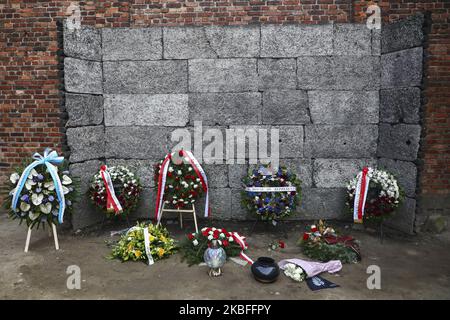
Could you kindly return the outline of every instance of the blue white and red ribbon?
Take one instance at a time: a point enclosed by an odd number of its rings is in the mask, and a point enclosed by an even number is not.
[[[156,203],[155,212],[155,218],[158,223],[160,222],[162,208],[165,189],[167,173],[172,158],[172,154],[168,154],[163,161],[161,165],[158,180],[158,187]],[[206,175],[203,169],[197,160],[194,156],[190,151],[181,150],[180,152],[185,161],[187,161],[193,168],[201,182],[202,187],[204,192],[206,192],[205,207],[205,217],[210,217],[209,200],[209,191],[207,179]]]
[[[44,152],[44,156],[40,155],[39,153],[35,153],[32,157],[35,161],[26,167],[21,176],[15,189],[13,193],[12,206],[11,206],[13,211],[16,211],[18,201],[22,190],[25,184],[32,169],[39,165],[45,164],[49,173],[52,178],[59,203],[58,218],[59,223],[63,223],[63,218],[66,205],[64,195],[62,184],[59,177],[56,166],[60,164],[64,161],[64,157],[58,156],[57,152],[53,150],[52,152],[50,148],[46,148]]]
[[[119,201],[116,196],[113,184],[109,173],[106,165],[102,165],[100,171],[101,176],[103,180],[104,184],[107,194],[107,201],[106,208],[107,206],[107,211],[114,211],[116,215],[120,213],[124,210],[123,209]]]
[[[355,223],[362,223],[363,221],[364,212],[370,180],[368,173],[369,169],[365,166],[362,171],[358,175],[358,179],[355,192],[354,203],[354,210],[353,215]]]
[[[294,186],[289,186],[287,187],[247,187],[246,186],[245,191],[252,192],[293,192],[297,191],[296,187]]]

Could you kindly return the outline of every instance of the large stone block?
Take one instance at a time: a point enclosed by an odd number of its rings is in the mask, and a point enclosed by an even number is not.
[[[209,188],[209,206],[211,210],[211,218],[219,220],[228,220],[232,218],[231,192],[231,188]],[[197,217],[204,217],[205,203],[205,198],[203,195],[200,199],[196,199],[195,206],[197,214]]]
[[[164,155],[161,155],[160,159],[147,159],[143,160],[135,159],[106,159],[106,164],[109,166],[118,166],[120,165],[125,166],[132,170],[139,179],[143,187],[148,188],[155,186],[154,179],[154,169],[153,165],[163,158]]]
[[[71,219],[73,229],[76,230],[88,227],[93,225],[98,224],[104,219],[105,214],[95,208],[91,201],[87,195],[82,195],[74,205],[72,214]]]
[[[248,175],[249,164],[233,164],[227,166],[228,170],[228,172],[229,186],[234,189],[241,189],[242,191],[243,185],[242,179]]]
[[[189,61],[189,90],[192,92],[233,92],[258,91],[258,77],[257,72],[256,59],[195,59]]]
[[[202,166],[204,169],[207,176],[208,182],[209,187],[214,188],[227,188],[229,184],[228,181],[228,165],[224,164],[203,164]]]
[[[134,225],[138,221],[142,222],[143,221],[150,220],[154,219],[155,215],[156,195],[156,188],[146,188],[148,187],[142,189],[137,209],[130,214],[129,218],[130,224]],[[175,216],[172,212],[172,216],[166,212],[162,217],[162,220],[173,217],[178,217],[177,215]]]
[[[416,191],[417,169],[416,165],[412,162],[400,161],[385,158],[381,158],[378,162],[378,167],[383,168],[394,175],[397,179],[400,186],[408,197],[415,197]]]
[[[104,102],[105,122],[106,126],[184,126],[189,122],[188,94],[158,94],[154,95],[140,94],[130,95],[132,94],[106,94]]]
[[[64,52],[65,56],[77,58],[81,59],[94,60],[101,61],[101,41],[100,30],[90,26],[82,26],[80,30],[71,32],[64,26],[64,35],[63,40],[64,44]]]
[[[381,55],[381,30],[373,29],[372,30],[372,55],[377,55],[377,56]]]
[[[135,159],[158,159],[164,157],[168,152],[168,139],[170,135],[170,129],[163,127],[105,127],[106,153],[106,158]]]
[[[283,90],[296,89],[297,78],[296,73],[296,59],[268,59],[258,59],[258,70],[260,85],[260,90]]]
[[[393,215],[385,220],[386,225],[409,234],[414,234],[414,229],[416,213],[416,200],[409,198],[405,197],[404,201],[401,207],[398,208],[396,212],[393,213]]]
[[[297,158],[295,159],[280,159],[280,166],[286,166],[290,172],[295,173],[301,181],[301,188],[308,187],[312,187],[312,178],[313,172],[311,159],[301,159]]]
[[[190,120],[192,124],[195,121],[202,121],[203,125],[222,125],[245,124],[257,124],[261,123],[261,93],[255,92],[250,93],[199,93],[189,94],[189,98]]]
[[[371,158],[376,155],[378,132],[378,125],[356,125],[352,126],[338,125],[311,125],[305,127],[305,157],[338,158]]]
[[[306,220],[327,219],[345,219],[347,207],[345,206],[346,198],[346,190],[343,188],[304,188],[302,191],[302,196],[300,208],[300,213],[297,218]]]
[[[316,56],[309,56],[307,57],[298,57],[297,62],[298,89],[304,89],[337,90],[363,90],[378,89],[380,81],[379,77],[380,63],[380,58],[377,56],[368,56],[363,59],[357,56],[332,56],[328,57]]]
[[[406,160],[412,161],[416,160],[419,147],[421,128],[419,125],[412,125],[400,124],[396,125],[380,124],[379,131],[380,129],[380,136],[377,155],[381,157],[393,159]]]
[[[384,54],[381,57],[381,87],[386,88],[412,86],[420,86],[422,81],[423,57],[423,48],[420,47]]]
[[[104,75],[104,89],[105,93],[111,93],[115,94],[122,93],[155,93],[159,94],[166,93],[183,93],[187,92],[187,61],[125,61],[109,62],[107,61],[103,63]]]
[[[225,144],[226,159],[228,164],[243,164],[245,163],[256,164],[262,155],[266,160],[271,151],[270,147],[271,139],[271,134],[269,126],[257,125],[233,125],[228,129],[224,130]],[[267,139],[267,154],[261,155],[261,149],[257,148]],[[244,160],[248,158],[248,161]]]
[[[313,168],[314,168],[313,175],[315,186],[319,188],[345,188],[348,181],[352,179],[366,166],[375,167],[377,162],[375,159],[315,159]]]
[[[379,96],[378,91],[309,91],[308,94],[312,123],[317,124],[361,124],[368,123],[377,124],[379,120]]]
[[[308,111],[308,96],[306,91],[296,90],[291,90],[287,91],[267,91],[263,93],[263,105],[262,116],[264,124],[307,124],[311,123]]]
[[[72,177],[77,177],[80,181],[80,185],[78,191],[80,195],[84,195],[88,192],[90,184],[94,175],[100,171],[100,168],[103,163],[98,160],[92,160],[81,163],[74,163],[70,164],[69,169]]]
[[[87,93],[100,94],[103,92],[102,85],[102,67],[100,62],[82,60],[70,58],[64,58],[64,81],[66,92]]]
[[[304,154],[304,130],[303,126],[278,126],[274,129],[279,129],[279,148],[280,158],[303,158]]]
[[[164,28],[164,59],[187,59],[210,58],[254,57],[259,56],[259,47],[260,31],[258,26],[214,26],[202,27],[188,26],[186,27],[168,27]]]
[[[105,151],[105,143],[104,126],[87,126],[89,127],[68,128],[66,132],[67,139],[67,143],[71,150],[70,157],[70,161],[71,163],[94,159],[103,158]]]
[[[103,97],[100,95],[93,95],[77,94],[65,93],[65,107],[68,114],[68,120],[66,126],[70,127],[92,125],[100,125],[103,121]]]
[[[421,93],[420,88],[414,87],[409,88],[403,88],[383,90],[380,91],[380,122],[391,123],[397,123],[401,122],[413,124],[418,124],[420,119],[419,112],[421,105]]]
[[[162,30],[158,27],[153,27],[149,28],[102,28],[102,40],[103,60],[155,60],[162,59]]]
[[[372,55],[372,34],[371,29],[367,28],[366,24],[345,24],[339,23],[334,25],[333,55],[348,55],[357,56]]]
[[[239,188],[240,189],[231,189],[231,213],[230,218],[234,220],[254,220],[258,217],[255,213],[249,212],[247,208],[245,208],[242,204],[242,197],[241,192],[242,194],[243,189]]]
[[[420,46],[423,44],[425,36],[423,31],[424,19],[424,15],[420,13],[402,20],[383,26],[382,33],[382,53],[397,51]]]
[[[261,25],[261,57],[296,57],[301,56],[328,55],[332,55],[333,28],[333,24],[314,25],[314,26],[298,24],[290,25]]]

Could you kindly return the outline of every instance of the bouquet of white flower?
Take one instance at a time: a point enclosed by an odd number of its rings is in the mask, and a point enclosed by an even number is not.
[[[305,271],[299,266],[296,265],[292,263],[289,263],[284,266],[284,274],[295,281],[300,282],[304,281],[305,280],[307,276]]]
[[[35,226],[39,227],[40,223],[56,224],[62,222],[64,212],[71,211],[76,195],[75,189],[76,180],[70,177],[70,173],[65,169],[67,165],[62,157],[58,157],[55,151],[50,152],[49,148],[43,155],[35,154],[34,158],[36,161],[21,168],[19,168],[10,176],[11,190],[5,202],[5,206],[10,210],[10,216],[14,219],[20,219],[21,224],[24,220],[31,229]],[[57,166],[52,164],[56,164],[60,166],[60,171]]]

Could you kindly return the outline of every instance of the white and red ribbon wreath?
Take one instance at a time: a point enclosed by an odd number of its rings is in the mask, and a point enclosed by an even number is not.
[[[244,260],[250,264],[253,264],[253,260],[247,256],[244,252],[248,247],[244,237],[240,235],[236,232],[232,232],[231,234],[235,242],[239,244],[242,250],[241,250],[240,254],[240,258]]]
[[[365,166],[362,171],[358,175],[358,179],[355,192],[354,203],[354,208],[353,217],[355,223],[362,223],[363,221],[364,212],[367,195],[369,187],[370,177],[369,179],[368,173],[369,169]]]
[[[101,176],[103,180],[107,195],[107,211],[114,211],[116,215],[120,213],[124,210],[123,209],[121,205],[116,196],[113,184],[109,173],[106,165],[102,165],[100,171]]]
[[[203,169],[200,164],[194,156],[191,151],[180,150],[180,154],[184,159],[190,163],[194,170],[201,183],[203,191],[206,192],[205,207],[205,217],[210,217],[209,198],[209,191],[207,178],[205,173]],[[172,154],[170,152],[164,159],[160,169],[158,180],[158,187],[156,203],[155,212],[155,218],[159,224],[160,221],[164,194],[166,179],[169,166],[172,158]]]

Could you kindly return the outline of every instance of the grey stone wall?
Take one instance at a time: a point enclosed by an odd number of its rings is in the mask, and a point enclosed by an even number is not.
[[[416,211],[417,160],[421,135],[421,125],[420,120],[422,76],[424,33],[423,29],[424,23],[424,16],[419,14],[402,21],[385,26],[382,30],[381,37],[381,73],[379,142],[377,151],[378,161],[378,166],[386,169],[397,175],[399,181],[405,192],[405,204],[388,223],[393,226],[408,233],[413,233],[415,229]]]
[[[84,27],[79,34],[69,34],[66,30],[64,37],[66,106],[69,116],[67,135],[72,172],[81,177],[85,192],[90,177],[99,169],[100,163],[128,165],[137,169],[145,187],[142,204],[135,217],[153,217],[155,197],[152,164],[164,156],[175,143],[170,138],[174,128],[193,128],[194,121],[201,120],[205,128],[215,128],[225,133],[227,129],[239,127],[276,128],[280,130],[280,163],[298,172],[303,182],[302,211],[292,219],[351,218],[345,211],[345,183],[365,165],[376,165],[378,160],[408,174],[416,168],[411,166],[418,144],[418,116],[409,112],[410,102],[420,98],[400,90],[414,90],[420,82],[419,48],[381,54],[380,34],[367,29],[365,25],[345,24],[312,25],[290,25],[179,27],[126,28],[98,29]],[[211,189],[210,198],[213,216],[220,219],[252,219],[240,205],[241,178],[246,174],[249,164],[205,164]],[[77,229],[96,222],[102,217],[90,210],[87,200],[81,202],[72,222]],[[391,137],[403,143],[405,138],[410,142],[398,150],[393,149]],[[411,207],[415,185],[407,180]],[[406,68],[414,68],[413,72],[403,75]],[[402,111],[392,111],[392,103]]]

